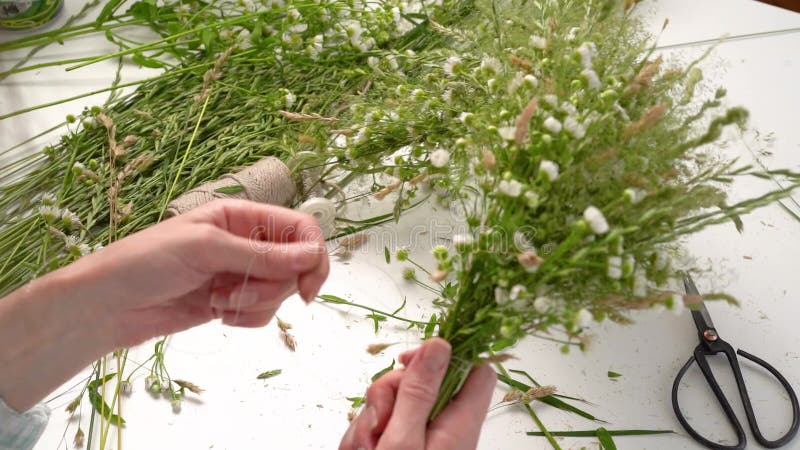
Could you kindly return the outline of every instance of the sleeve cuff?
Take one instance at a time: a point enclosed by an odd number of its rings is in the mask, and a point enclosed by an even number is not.
[[[6,405],[4,401],[0,397],[0,450],[29,450],[33,448],[39,439],[47,425],[50,415],[50,409],[45,405],[41,404],[37,405],[24,413],[19,413]]]

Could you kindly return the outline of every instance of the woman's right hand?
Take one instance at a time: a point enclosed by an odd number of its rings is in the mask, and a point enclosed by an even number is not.
[[[402,354],[399,361],[406,367],[394,370],[384,375],[372,384],[368,390],[364,409],[352,422],[341,442],[339,450],[404,450],[472,450],[476,448],[482,424],[487,412],[496,380],[496,375],[493,369],[487,365],[475,366],[460,391],[445,409],[429,424],[428,419],[449,363],[451,347],[444,339],[434,338],[427,341],[418,349]]]

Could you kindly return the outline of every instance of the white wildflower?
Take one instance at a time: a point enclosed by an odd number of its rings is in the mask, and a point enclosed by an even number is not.
[[[457,56],[448,57],[443,66],[444,72],[450,76],[454,76],[458,70],[461,62],[461,58]]]
[[[379,64],[379,60],[377,57],[371,56],[367,58],[367,63],[370,67],[375,68],[377,68]]]
[[[385,58],[388,63],[390,68],[396,72],[399,68],[399,64],[395,55],[387,55]]]
[[[430,155],[430,161],[433,166],[437,168],[441,168],[448,164],[450,157],[450,153],[443,149],[438,149],[433,151]]]
[[[181,409],[181,400],[178,398],[173,398],[171,401],[171,406],[173,413],[180,413]]]
[[[488,89],[490,92],[494,92],[496,90],[497,86],[497,82],[495,78],[492,78],[487,81],[487,85]]]
[[[474,119],[475,115],[473,113],[469,112],[463,112],[459,114],[458,119],[460,121],[464,124],[466,125],[470,125],[470,124]]]
[[[594,70],[588,69],[584,69],[580,74],[587,80],[588,86],[592,89],[600,89],[602,85],[598,75]]]
[[[554,94],[547,94],[542,97],[544,101],[554,108],[558,108],[558,97]]]
[[[305,32],[308,28],[308,24],[304,23],[299,23],[293,25],[288,28],[289,31],[293,33],[301,33]]]
[[[442,100],[447,104],[451,104],[452,102],[452,89],[447,89],[443,92],[442,96]]]
[[[547,40],[543,37],[536,35],[532,35],[529,39],[529,44],[534,48],[541,49],[545,49],[547,46]]]
[[[87,244],[85,243],[81,243],[77,245],[77,250],[80,254],[80,256],[85,256],[91,253],[92,251],[91,247]]]
[[[54,195],[50,193],[43,193],[41,197],[40,201],[42,205],[50,206],[54,206],[55,205],[57,200],[55,196],[56,195]]]
[[[584,328],[591,324],[593,320],[593,316],[591,312],[584,308],[580,309],[576,316],[576,323],[580,328]]]
[[[588,70],[592,69],[592,59],[596,51],[596,47],[594,43],[588,42],[583,44],[576,50],[580,56],[583,67]]]
[[[527,290],[525,286],[518,284],[516,285],[515,285],[511,288],[509,296],[510,300],[516,300],[520,298],[526,294]]]
[[[588,206],[583,214],[583,217],[589,225],[592,231],[596,234],[603,234],[609,231],[609,227],[608,222],[601,211],[597,208],[593,206]]]
[[[481,71],[493,74],[499,74],[502,70],[502,64],[497,58],[489,56],[484,56],[481,62],[480,67]]]
[[[248,49],[252,46],[251,35],[250,31],[246,28],[242,28],[236,36],[236,40],[238,44],[237,47],[243,50]]]
[[[568,31],[566,35],[566,39],[571,42],[575,40],[577,36],[579,29],[578,27],[571,27]]]
[[[562,128],[562,124],[558,120],[551,116],[550,116],[544,120],[543,126],[549,131],[554,134],[558,134]]]
[[[45,221],[49,224],[53,222],[61,216],[62,212],[59,208],[51,205],[47,205],[43,204],[37,209]]]
[[[300,12],[294,7],[293,6],[288,9],[287,13],[287,17],[288,17],[294,20],[299,20],[302,16]]]
[[[515,137],[516,129],[516,127],[498,127],[497,131],[501,138],[505,140],[506,141],[514,141]]]
[[[75,249],[77,250],[77,248],[80,243],[80,239],[78,236],[74,235],[69,235],[65,237],[64,242],[65,246],[70,250]]]
[[[242,4],[247,12],[254,12],[256,11],[256,7],[253,1],[251,0],[242,0]]]
[[[563,101],[560,107],[561,110],[569,115],[575,116],[579,113],[578,112],[577,108],[571,103],[567,101]]]
[[[526,74],[523,78],[523,84],[527,85],[532,88],[536,88],[538,85],[538,80],[535,76],[530,74]]]
[[[622,278],[622,258],[619,256],[609,256],[608,261],[608,271],[607,273],[609,278],[616,280]]]
[[[554,305],[554,301],[550,297],[544,296],[539,296],[534,300],[533,305],[534,309],[538,312],[543,314],[549,311]]]
[[[554,181],[558,178],[559,174],[559,166],[555,162],[548,160],[541,160],[539,168],[539,172],[545,174],[549,181]]]
[[[585,136],[586,132],[585,127],[572,116],[568,116],[564,121],[563,125],[565,130],[570,134],[576,139],[581,139]]]
[[[502,180],[498,185],[498,190],[502,193],[508,196],[513,197],[517,197],[521,194],[523,186],[519,181],[513,180]]]
[[[287,109],[291,109],[295,102],[296,98],[294,94],[290,91],[286,89],[283,89],[284,94],[283,98],[285,107]]]

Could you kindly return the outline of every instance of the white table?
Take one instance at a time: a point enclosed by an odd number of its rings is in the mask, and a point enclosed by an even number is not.
[[[188,379],[208,390],[195,400],[185,401],[181,414],[173,414],[166,399],[155,400],[145,392],[141,375],[134,384],[134,395],[123,402],[125,449],[248,449],[273,448],[290,449],[335,448],[347,424],[348,396],[361,395],[370,375],[388,364],[400,352],[418,344],[418,336],[388,322],[375,336],[365,314],[316,304],[307,308],[295,297],[284,304],[279,316],[293,323],[299,351],[291,353],[284,348],[274,324],[260,330],[242,330],[210,324],[172,337],[166,358],[173,377]],[[556,344],[530,339],[512,351],[521,358],[507,366],[528,371],[544,384],[555,384],[562,393],[584,397],[598,406],[587,408],[615,429],[674,429],[680,435],[616,439],[620,449],[696,449],[701,447],[686,437],[673,415],[669,395],[674,376],[697,343],[689,313],[679,316],[638,313],[635,326],[596,325],[595,339],[587,352],[561,355]],[[716,227],[686,241],[700,264],[713,268],[713,275],[697,280],[700,291],[723,288],[741,300],[741,309],[713,303],[710,308],[722,337],[772,363],[800,390],[800,335],[796,319],[800,313],[800,287],[797,283],[800,249],[800,224],[775,205],[743,218],[746,232],[740,236],[730,224]],[[722,43],[704,66],[706,77],[728,88],[730,104],[742,104],[752,111],[751,126],[761,132],[760,145],[772,153],[757,156],[767,167],[800,169],[800,129],[796,126],[800,92],[800,31],[768,34]],[[707,44],[683,45],[716,38],[725,33],[734,36],[773,32],[800,27],[800,15],[746,0],[670,0],[646,8],[650,28],[656,33],[667,16],[671,23],[660,40],[667,56],[700,54]],[[348,261],[336,261],[323,291],[391,311],[407,296],[405,315],[414,319],[430,312],[430,296],[402,280],[400,264],[385,265],[382,247],[407,244],[414,224],[448,219],[444,209],[432,217],[417,211],[404,218],[398,226],[377,230],[368,247]],[[109,85],[114,75],[114,63],[108,62],[66,75],[56,68],[10,78],[0,83],[0,113]],[[537,428],[521,409],[504,407],[488,415],[479,449],[547,449],[547,442],[524,434]],[[66,114],[103,101],[105,94],[0,122],[0,149],[8,147],[62,120]],[[760,422],[768,436],[774,436],[788,426],[788,404],[764,377],[747,369],[745,374]],[[724,417],[695,369],[686,382],[694,394],[681,396],[694,424],[720,438],[730,437]],[[62,409],[72,396],[68,395],[50,405],[56,410],[38,449],[70,448],[76,425]],[[538,403],[535,408],[551,430],[596,428],[600,426]],[[35,60],[112,48],[102,39],[85,39],[66,48],[51,47]],[[732,135],[728,152],[750,162],[755,158],[738,136]],[[721,371],[720,378],[740,417],[745,418],[730,376]],[[764,188],[764,183],[738,183],[730,194],[736,199]],[[371,342],[401,342],[378,356],[369,356],[363,349]],[[563,448],[597,448],[596,440],[564,439]],[[256,374],[279,367],[283,374],[266,382],[255,380]],[[421,256],[436,243],[433,229],[416,249]],[[83,0],[67,0],[64,18],[80,8]],[[126,68],[126,79],[148,76],[151,72]],[[151,348],[147,346],[131,352],[132,361],[149,355]],[[0,64],[7,68],[18,55],[2,54]],[[743,137],[753,151],[758,147],[752,131]],[[615,382],[606,377],[609,369],[624,374]],[[23,150],[36,150],[46,138]],[[800,448],[800,437],[789,447]],[[749,435],[750,448],[759,448]],[[505,389],[497,388],[496,401]]]

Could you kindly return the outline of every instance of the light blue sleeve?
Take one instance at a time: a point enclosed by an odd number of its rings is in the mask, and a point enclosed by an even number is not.
[[[21,414],[8,407],[2,399],[0,399],[0,450],[29,450],[33,448],[45,429],[50,416],[50,410],[43,404],[38,405],[26,412]]]

